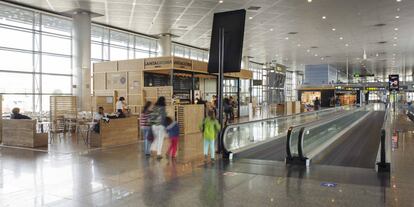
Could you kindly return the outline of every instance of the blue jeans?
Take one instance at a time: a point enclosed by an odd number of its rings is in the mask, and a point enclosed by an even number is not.
[[[143,135],[144,143],[144,150],[145,154],[150,154],[150,147],[152,142],[148,140],[149,136],[150,136],[151,128],[152,127],[143,127],[142,126],[141,131]]]
[[[210,147],[210,154],[212,159],[216,158],[215,157],[215,141],[213,140],[204,139],[204,155],[206,156],[208,155],[208,151]]]

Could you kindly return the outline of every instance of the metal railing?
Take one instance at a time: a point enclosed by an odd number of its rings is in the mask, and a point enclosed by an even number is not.
[[[392,145],[392,138],[393,134],[392,125],[390,105],[388,103],[384,117],[384,121],[381,130],[380,144],[377,156],[376,163],[376,168],[377,172],[390,172]],[[411,114],[411,111],[407,112]]]

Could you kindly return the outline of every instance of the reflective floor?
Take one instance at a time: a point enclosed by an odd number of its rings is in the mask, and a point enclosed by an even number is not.
[[[252,161],[229,163],[218,161],[214,163],[204,163],[202,159],[202,140],[199,134],[183,137],[180,141],[180,149],[176,162],[164,158],[160,161],[143,156],[141,143],[138,144],[102,150],[82,151],[71,153],[42,152],[10,148],[0,148],[0,206],[126,206],[327,206],[414,206],[414,181],[413,177],[414,165],[414,124],[403,115],[398,115],[397,129],[399,133],[394,145],[392,172],[390,182],[378,175],[371,169],[315,165],[310,168],[288,167],[283,162],[260,161]],[[165,142],[164,149],[169,145]]]

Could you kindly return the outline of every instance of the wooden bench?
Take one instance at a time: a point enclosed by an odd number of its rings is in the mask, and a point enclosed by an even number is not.
[[[90,132],[91,136],[90,137],[90,147],[107,147],[123,145],[137,143],[139,138],[138,133],[138,116],[132,116],[127,118],[114,119],[110,119],[108,123],[102,120],[100,122],[100,133],[93,132],[95,131]]]
[[[37,133],[37,120],[3,120],[2,141],[3,145],[10,146],[27,147],[36,148],[34,147],[48,146],[48,133]]]

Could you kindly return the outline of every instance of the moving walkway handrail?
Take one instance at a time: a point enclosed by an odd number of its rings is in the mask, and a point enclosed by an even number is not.
[[[378,169],[377,167],[378,172],[390,172],[391,150],[392,145],[391,142],[392,131],[389,118],[391,117],[389,116],[390,110],[390,104],[387,104],[385,113],[384,117],[384,121],[381,130],[380,144],[379,153],[379,157],[377,156],[377,163]]]
[[[224,128],[220,134],[220,140],[223,147],[224,152],[223,153],[224,155],[228,155],[231,151],[226,145],[225,140],[227,134],[231,128],[241,127],[250,125],[258,123],[262,123],[286,119],[293,117],[298,117],[309,116],[314,114],[318,115],[329,112],[335,112],[344,110],[350,107],[346,106],[339,106],[341,107],[337,107],[321,110],[308,112],[297,114],[295,114],[284,116],[275,117],[258,120],[254,120],[246,122],[232,124],[228,125]]]
[[[303,140],[305,129],[309,130],[326,124],[337,120],[350,115],[357,111],[359,111],[363,109],[365,109],[366,105],[362,107],[354,108],[352,109],[346,113],[334,116],[327,119],[320,120],[316,120],[311,122],[290,127],[287,134],[286,149],[287,155],[286,159],[289,163],[291,161],[295,162],[298,161],[302,163],[306,161],[306,157],[304,155],[303,150],[304,138]],[[295,129],[299,129],[299,132],[297,137],[296,137],[298,142],[296,146],[292,146],[296,148],[298,153],[298,157],[293,157],[292,152],[291,146],[292,140],[292,136],[293,132]],[[295,158],[299,158],[296,161]]]

